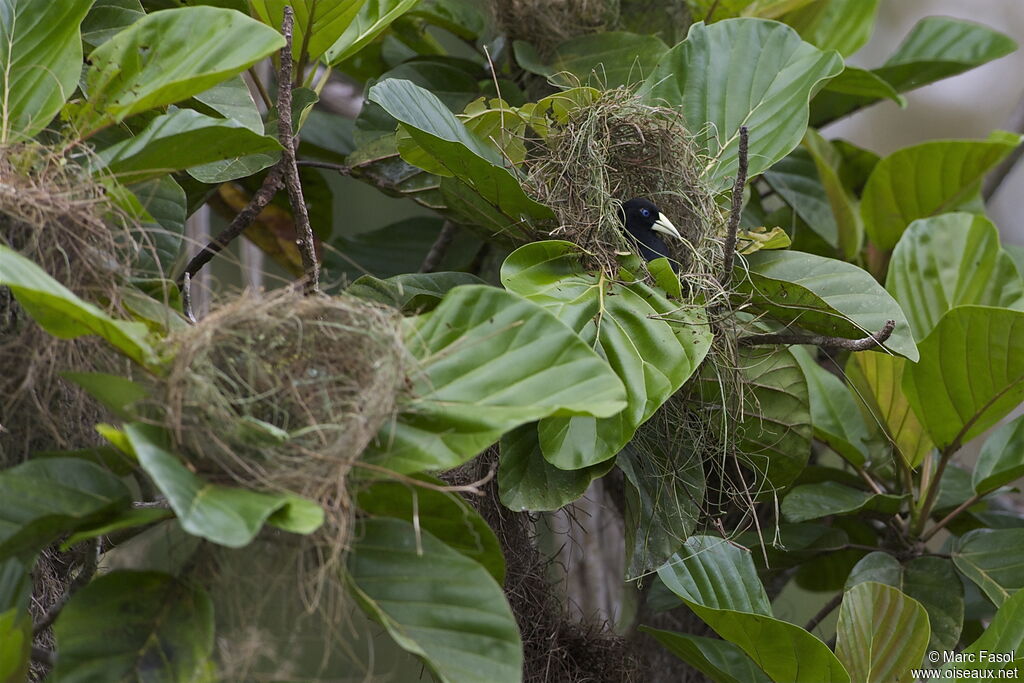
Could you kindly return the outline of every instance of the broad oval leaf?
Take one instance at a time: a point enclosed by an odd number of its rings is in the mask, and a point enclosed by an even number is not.
[[[137,21],[92,52],[89,57],[90,67],[85,78],[89,101],[76,119],[82,136],[139,112],[187,99],[240,72],[284,45],[284,39],[278,32],[236,11],[219,8],[198,6],[154,12]]]
[[[798,148],[774,165],[762,175],[764,179],[813,231],[832,247],[838,247],[839,231],[833,211],[814,160],[806,149]]]
[[[957,447],[984,431],[1000,420],[1024,399],[1024,312],[978,306],[960,306],[947,312],[920,345],[921,361],[904,372],[903,389],[915,412],[939,448]]]
[[[144,16],[146,12],[140,0],[95,0],[89,12],[83,21],[81,27],[83,44],[89,48],[97,47],[111,38],[119,32]]]
[[[856,585],[844,594],[837,629],[836,656],[844,663],[854,683],[871,683],[878,681],[901,683],[912,681],[911,669],[922,663],[929,640],[930,630],[927,613],[921,604],[891,586],[869,581]]]
[[[638,84],[651,74],[662,57],[669,49],[661,39],[653,35],[632,33],[624,31],[607,31],[583,35],[567,40],[556,47],[552,63],[549,68],[554,74],[553,79],[571,86],[580,83],[598,86],[606,90]],[[558,76],[559,72],[568,72],[572,77]]]
[[[54,629],[59,655],[52,677],[58,682],[101,680],[200,681],[208,674],[214,642],[214,623],[212,603],[204,590],[167,574],[148,571],[115,571],[96,578],[73,596],[55,622]]]
[[[787,520],[794,523],[812,520],[827,516],[848,514],[865,510],[879,511],[888,514],[893,514],[899,510],[903,497],[895,494],[875,494],[851,488],[833,481],[826,481],[821,483],[805,484],[793,488],[782,501],[781,512]]]
[[[687,539],[682,549],[658,570],[659,577],[671,591],[686,600],[709,608],[726,610],[770,616],[772,612],[770,602],[755,568],[750,552],[718,537],[703,535],[695,535]]]
[[[817,0],[805,6],[785,15],[782,21],[796,29],[804,39],[824,50],[835,49],[844,56],[848,56],[856,52],[869,40],[874,26],[879,0]]]
[[[183,529],[191,534],[228,547],[236,548],[248,545],[266,522],[295,533],[309,534],[321,526],[324,518],[323,510],[314,502],[289,493],[264,493],[246,489],[218,486],[202,480],[162,446],[165,437],[159,429],[138,423],[125,424],[124,432],[142,467],[168,501]]]
[[[912,222],[893,251],[885,287],[900,303],[907,316],[916,338],[923,340],[946,311],[958,305],[973,304],[1018,309],[1024,306],[1024,283],[1011,257],[1000,247],[998,229],[984,216],[962,213],[951,213]]]
[[[434,311],[406,321],[406,345],[421,364],[412,389],[412,397],[396,421],[384,427],[363,457],[401,472],[450,468],[468,460],[515,427],[550,415],[582,415],[608,417],[623,410],[625,394],[622,382],[601,358],[568,327],[543,308],[515,294],[489,286],[469,285],[452,289]]]
[[[987,140],[959,140],[931,141],[901,149],[884,158],[876,165],[867,182],[861,204],[861,213],[867,234],[875,245],[884,250],[893,249],[908,226],[915,220],[954,210],[976,193],[981,179],[1021,143],[1021,135],[997,131]]]
[[[929,649],[934,651],[953,650],[958,644],[964,621],[965,605],[963,585],[950,559],[926,556],[914,558],[903,566],[901,590],[908,596],[918,601],[927,610],[931,631]]]
[[[464,555],[450,548],[426,531],[417,532],[410,523],[396,519],[372,519],[364,521],[348,559],[348,574],[355,597],[366,612],[380,622],[400,647],[421,657],[441,681],[453,683],[519,683],[524,655],[517,625],[500,586],[484,568]]]
[[[0,145],[33,137],[48,125],[75,90],[81,71],[82,47],[80,33],[80,24],[92,5],[91,0],[54,0],[43,5],[36,0],[0,0]]]
[[[144,324],[115,319],[94,306],[84,301],[51,277],[37,265],[6,246],[0,245],[0,284],[9,287],[21,305],[35,321],[49,333],[59,338],[68,339],[91,334],[95,334],[105,339],[125,355],[143,366],[156,364],[156,353],[148,341],[148,330]]]
[[[381,279],[368,275],[363,276],[356,280],[345,290],[347,294],[378,302],[401,310],[406,313],[422,312],[433,310],[448,291],[462,285],[485,284],[480,278],[469,273],[457,272],[435,272],[433,273],[409,273],[397,275],[386,279]]]
[[[337,65],[354,55],[371,42],[389,27],[391,23],[418,4],[420,0],[365,0],[358,13],[341,35],[325,52],[324,61],[331,65]]]
[[[771,683],[771,681],[738,646],[728,641],[640,626],[639,630],[651,635],[669,651],[709,677],[717,683]]]
[[[862,338],[881,330],[888,320],[894,320],[897,326],[883,347],[914,361],[918,360],[918,350],[909,325],[898,303],[865,271],[852,264],[807,253],[788,251],[761,251],[746,257],[746,269],[738,266],[735,274],[737,295],[741,300],[749,299],[753,307],[784,323],[791,323],[812,332],[851,339]]]
[[[293,40],[292,50],[294,59],[298,62],[302,57],[303,50],[307,52],[310,62],[315,62],[339,40],[356,18],[360,10],[367,0],[249,0],[253,13],[264,22],[279,30],[282,25],[284,7],[291,6],[294,11]]]
[[[707,171],[708,182],[715,191],[725,189],[738,169],[739,127],[746,126],[749,131],[749,175],[754,177],[770,167],[797,146],[807,127],[809,97],[821,81],[834,77],[842,71],[843,61],[836,51],[824,52],[802,40],[795,30],[781,23],[756,19],[732,19],[706,26],[702,23],[693,24],[686,40],[667,52],[640,90],[650,101],[662,101],[682,108],[688,127],[697,133],[706,153],[712,160]]]
[[[989,435],[981,449],[979,457],[972,474],[972,482],[974,490],[978,495],[983,495],[1024,476],[1024,415],[1001,426]]]
[[[868,431],[856,399],[850,389],[840,378],[817,363],[804,348],[794,347],[789,350],[799,363],[807,380],[811,418],[815,437],[830,447],[855,467],[862,467],[868,455]]]
[[[501,269],[501,281],[507,288],[548,309],[600,353],[625,385],[628,405],[625,410],[602,421],[591,418],[554,418],[540,422],[541,448],[549,462],[563,469],[580,469],[614,457],[642,424],[690,377],[708,351],[712,337],[702,308],[669,301],[665,296],[643,282],[621,283],[583,269],[578,246],[566,241],[545,241],[525,245],[508,256]]]
[[[954,542],[951,552],[953,562],[961,574],[973,581],[997,607],[1001,606],[1014,594],[1024,587],[1024,528],[1011,529],[976,529],[965,534]]]
[[[1019,678],[1024,670],[1024,591],[1018,591],[999,608],[985,632],[973,643],[962,651],[968,655],[1013,653],[1013,661],[1007,662],[998,661],[998,657],[975,657],[973,662],[947,664],[943,673],[949,673],[948,680],[961,681],[978,680],[988,677],[988,672],[992,672],[992,678],[999,678],[998,671],[1015,672],[1004,678]]]

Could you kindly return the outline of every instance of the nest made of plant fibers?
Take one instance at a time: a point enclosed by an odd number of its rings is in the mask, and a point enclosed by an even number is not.
[[[556,223],[548,232],[548,238],[569,240],[583,247],[598,263],[590,264],[615,274],[618,269],[618,252],[634,249],[623,232],[619,213],[622,202],[633,197],[647,197],[676,225],[685,240],[665,240],[681,267],[680,275],[703,290],[715,280],[715,267],[721,260],[721,248],[715,238],[724,219],[702,177],[705,161],[699,153],[679,111],[647,104],[625,87],[601,93],[593,102],[574,109],[564,124],[554,126],[544,141],[531,146],[525,162],[527,192],[556,212]]]
[[[620,10],[620,0],[493,0],[492,5],[498,27],[511,40],[525,40],[534,45],[542,56],[549,56],[557,45],[571,38],[613,28],[618,21]]]
[[[118,289],[139,251],[138,235],[127,220],[110,205],[104,190],[85,170],[51,148],[29,143],[0,147],[0,243],[20,253],[80,297],[114,314],[119,311]],[[66,370],[126,373],[127,364],[95,336],[61,341],[41,329],[16,302],[8,289],[0,287],[0,406],[0,464],[15,464],[33,450],[81,447],[97,443],[93,426],[106,415],[86,394],[58,375]]]

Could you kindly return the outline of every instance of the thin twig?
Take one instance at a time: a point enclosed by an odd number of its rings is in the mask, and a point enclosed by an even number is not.
[[[39,635],[52,625],[70,598],[90,581],[95,574],[102,548],[99,538],[94,538],[91,543],[81,570],[69,584],[64,594],[49,608],[40,621],[33,625],[33,636]]]
[[[180,288],[182,303],[182,311],[185,317],[193,326],[197,321],[193,311],[191,292],[191,277],[190,273],[186,271],[182,276],[182,283]]]
[[[351,173],[351,168],[347,165],[329,162],[313,160],[297,160],[296,165],[300,167],[308,167],[325,169],[335,171],[344,176],[349,176]]]
[[[419,271],[421,273],[431,273],[435,271],[443,259],[454,237],[456,230],[455,224],[450,221],[445,221],[439,234],[423,261]]]
[[[975,494],[966,500],[927,531],[921,535],[921,541],[926,542],[940,530],[967,509],[975,504],[989,492],[982,494]]]
[[[203,266],[248,228],[255,220],[259,214],[270,202],[282,185],[282,162],[278,162],[271,168],[259,190],[255,193],[246,206],[235,217],[229,226],[222,231],[191,260],[182,275],[176,280],[180,290],[183,286],[186,275],[192,279]]]
[[[248,73],[257,90],[258,93],[264,104],[269,111],[273,106],[273,102],[265,86],[256,71],[255,67],[249,67]]]
[[[879,346],[890,337],[895,327],[895,320],[888,320],[879,332],[860,339],[848,339],[823,335],[808,335],[788,332],[759,334],[742,337],[738,340],[741,346],[780,345],[812,345],[824,348],[832,348],[853,351],[864,351]]]
[[[440,492],[456,492],[467,493],[482,497],[487,494],[482,487],[492,480],[496,473],[497,467],[497,462],[492,464],[488,473],[479,480],[463,485],[439,485],[426,481],[407,476],[386,468],[366,462],[356,460],[353,465],[388,475],[390,477],[408,484]]]
[[[731,206],[724,251],[724,260],[720,283],[727,287],[731,280],[739,226],[742,210],[743,191],[745,186],[748,170],[748,130],[746,126],[740,126],[739,133],[738,168],[732,191]]]
[[[996,194],[1006,179],[1024,154],[1024,145],[1019,145],[984,179],[982,193],[983,199],[987,202]],[[1022,97],[1012,113],[1006,129],[1024,133],[1024,97]]]
[[[286,5],[281,29],[287,43],[281,51],[280,60],[281,64],[278,85],[278,123],[279,141],[283,147],[282,155],[283,175],[289,197],[299,249],[301,256],[305,275],[304,290],[306,294],[319,293],[319,267],[314,246],[314,238],[301,187],[295,153],[296,142],[292,122],[292,74],[293,66],[292,49],[293,9]]]
[[[840,591],[822,607],[807,623],[803,628],[810,633],[815,628],[833,611],[838,607],[842,600],[844,594]]]

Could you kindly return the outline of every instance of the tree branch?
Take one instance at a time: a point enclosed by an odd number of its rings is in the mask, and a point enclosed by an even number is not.
[[[351,173],[351,168],[343,164],[322,161],[314,160],[297,160],[296,165],[300,167],[308,167],[325,169],[335,171],[344,176],[349,176]]]
[[[748,170],[748,129],[744,126],[740,126],[739,133],[738,168],[732,191],[731,207],[724,249],[724,256],[723,271],[720,278],[720,283],[725,287],[731,282],[738,232],[742,209],[743,192],[746,182]]]
[[[259,190],[255,193],[246,206],[237,214],[228,227],[223,230],[190,261],[185,270],[176,281],[180,290],[183,286],[185,277],[193,278],[203,266],[248,228],[255,220],[259,214],[270,202],[282,185],[282,162],[278,162],[270,170]]]
[[[278,126],[279,140],[283,148],[281,162],[285,184],[288,191],[292,211],[298,246],[302,259],[305,276],[304,290],[306,294],[319,293],[319,267],[314,246],[314,238],[301,187],[295,153],[296,142],[292,122],[292,76],[293,66],[292,49],[293,9],[289,6],[285,6],[282,30],[286,43],[280,54],[280,72],[278,86]]]
[[[845,593],[839,592],[822,607],[807,623],[803,628],[810,633],[815,628],[834,610],[838,607]],[[871,549],[877,550],[875,547]]]
[[[741,346],[778,345],[813,345],[825,348],[832,348],[853,351],[859,351],[870,350],[886,341],[891,335],[895,327],[895,320],[888,320],[879,332],[860,339],[848,339],[823,335],[808,335],[788,332],[759,334],[741,337],[738,341]]]
[[[437,238],[431,247],[422,264],[419,270],[420,273],[433,273],[440,264],[452,241],[456,230],[455,224],[446,220]]]

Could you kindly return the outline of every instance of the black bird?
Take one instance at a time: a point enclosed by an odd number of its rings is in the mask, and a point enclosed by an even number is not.
[[[683,239],[679,232],[669,219],[662,214],[655,204],[645,198],[634,198],[622,203],[620,217],[626,231],[637,244],[640,254],[646,261],[669,256],[668,248],[659,234],[669,235],[677,239]],[[673,269],[677,269],[676,263],[672,263]]]

